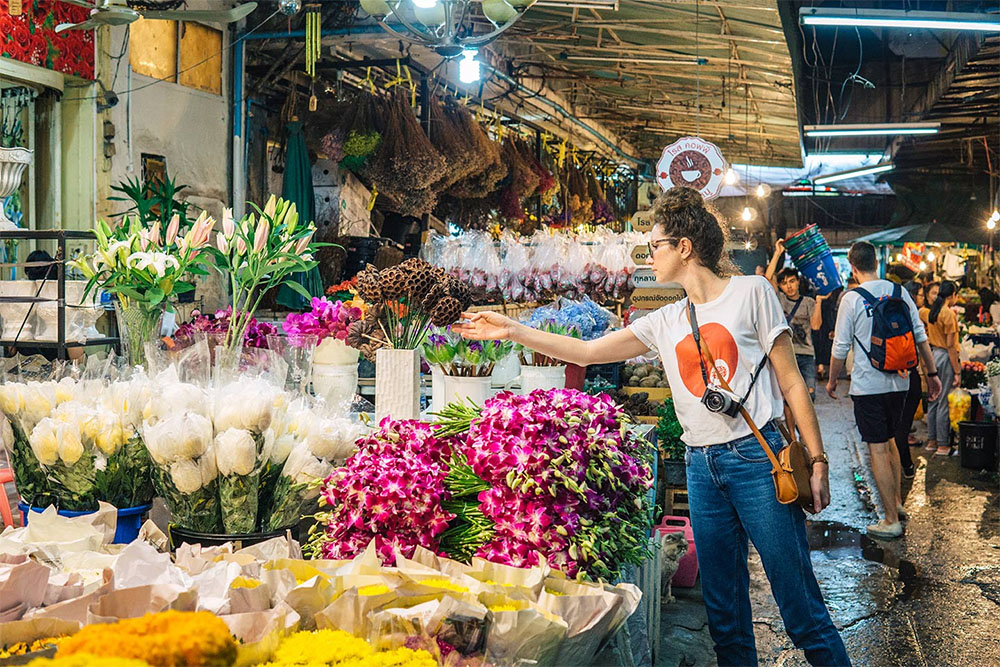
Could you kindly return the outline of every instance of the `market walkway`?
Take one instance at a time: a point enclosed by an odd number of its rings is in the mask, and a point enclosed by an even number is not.
[[[1000,615],[1000,513],[997,475],[962,470],[956,458],[926,457],[922,449],[911,449],[919,467],[912,482],[904,481],[905,506],[911,516],[904,540],[878,542],[863,535],[864,527],[876,519],[870,503],[874,487],[866,462],[867,450],[858,440],[849,399],[833,401],[824,395],[816,405],[831,461],[832,504],[810,524],[813,560],[823,592],[855,665],[1000,665],[1000,636],[996,620]],[[678,602],[663,608],[661,655],[656,665],[715,665],[699,590],[674,589]],[[751,570],[755,628],[761,665],[807,665],[788,639],[759,562],[752,555]],[[918,424],[918,438],[923,439],[923,424]]]

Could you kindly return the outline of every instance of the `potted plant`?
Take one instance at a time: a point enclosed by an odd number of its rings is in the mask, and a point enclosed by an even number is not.
[[[517,345],[516,347],[521,365],[520,376],[514,380],[520,380],[521,394],[527,395],[536,390],[540,389],[545,390],[566,388],[566,366],[564,362]],[[577,338],[581,337],[579,329],[575,326],[557,323],[554,319],[537,325],[536,328],[542,331]]]
[[[158,335],[165,309],[171,309],[174,296],[192,291],[195,287],[181,278],[186,274],[206,274],[201,262],[207,260],[208,242],[215,220],[203,212],[186,234],[180,234],[180,218],[175,215],[162,235],[160,226],[145,227],[138,218],[130,217],[113,228],[101,219],[94,229],[97,251],[69,263],[88,279],[84,294],[88,295],[95,286],[115,295],[115,309],[118,321],[122,351],[132,366],[145,363],[144,344]]]
[[[664,471],[665,483],[670,486],[686,486],[686,467],[685,458],[686,446],[681,439],[683,430],[677,418],[672,398],[666,398],[657,412],[659,417],[656,428],[659,452]]]
[[[424,355],[430,365],[441,372],[434,375],[433,410],[440,411],[449,404],[470,402],[480,407],[492,394],[492,373],[496,363],[506,357],[513,349],[513,343],[496,340],[488,341],[471,341],[455,335],[447,329],[429,334],[423,346]]]

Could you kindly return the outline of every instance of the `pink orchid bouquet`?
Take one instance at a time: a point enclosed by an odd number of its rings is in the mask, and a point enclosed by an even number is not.
[[[361,320],[363,316],[361,308],[339,301],[332,302],[325,298],[314,297],[311,301],[311,310],[304,313],[290,313],[282,325],[285,332],[290,335],[295,334],[315,334],[320,342],[327,338],[334,338],[343,342],[347,341],[348,329],[351,324]]]
[[[494,538],[478,549],[476,555],[488,560],[521,567],[537,565],[542,560],[574,577],[581,572],[594,579],[614,579],[624,564],[641,562],[647,554],[646,536],[653,517],[648,492],[652,485],[652,447],[631,430],[623,410],[606,395],[593,396],[574,390],[536,391],[528,396],[503,393],[485,403],[478,417],[472,420],[466,440],[466,452],[471,470],[491,487],[479,495],[481,511],[494,525]]]
[[[555,390],[523,396],[504,393],[486,402],[481,409],[465,405],[449,405],[435,425],[384,420],[378,432],[358,442],[359,451],[325,481],[321,502],[332,510],[317,516],[325,527],[309,542],[312,552],[325,558],[352,558],[374,540],[380,557],[388,564],[395,563],[395,547],[408,557],[417,545],[468,563],[473,556],[521,568],[545,563],[570,575],[611,581],[620,575],[623,565],[640,563],[647,557],[647,534],[652,522],[651,498],[653,449],[649,443],[635,435],[623,410],[606,395],[592,396],[573,390]]]
[[[219,310],[214,314],[203,314],[196,310],[192,312],[192,318],[179,326],[173,337],[177,339],[195,338],[197,333],[216,334],[226,335],[231,325],[232,315],[232,306]],[[251,316],[245,330],[243,347],[268,349],[268,336],[277,334],[278,330],[275,325],[259,321]]]
[[[377,431],[357,441],[358,450],[325,480],[319,505],[330,507],[329,511],[316,516],[325,526],[321,534],[314,532],[308,547],[315,556],[330,559],[352,558],[363,551],[374,538],[378,555],[388,565],[395,564],[395,549],[399,549],[404,556],[411,557],[417,545],[439,553],[438,538],[447,528],[454,515],[444,510],[442,503],[450,497],[445,482],[453,449],[449,440],[437,437],[435,427],[416,421],[395,421],[385,418]]]

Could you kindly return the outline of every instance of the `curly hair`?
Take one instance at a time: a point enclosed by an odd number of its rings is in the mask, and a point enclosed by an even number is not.
[[[691,241],[694,253],[701,264],[721,276],[732,275],[734,268],[726,252],[728,233],[726,227],[720,220],[716,211],[708,206],[701,194],[691,188],[675,187],[660,195],[654,203],[652,209],[654,227],[658,225],[665,236],[676,239],[687,238]]]

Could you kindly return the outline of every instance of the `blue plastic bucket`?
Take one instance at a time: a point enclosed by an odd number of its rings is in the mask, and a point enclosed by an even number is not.
[[[121,509],[117,510],[117,519],[116,530],[113,543],[118,544],[124,544],[134,541],[138,536],[143,517],[151,508],[151,503],[138,507]],[[57,513],[62,516],[72,518],[94,513],[94,511],[75,511],[58,509]],[[18,508],[21,514],[22,525],[28,526],[29,506],[23,502],[18,502]],[[40,513],[44,511],[45,507],[30,506],[30,511]]]
[[[800,272],[813,284],[819,294],[825,295],[842,286],[841,279],[832,253],[828,249],[825,253],[801,263],[795,263]]]

